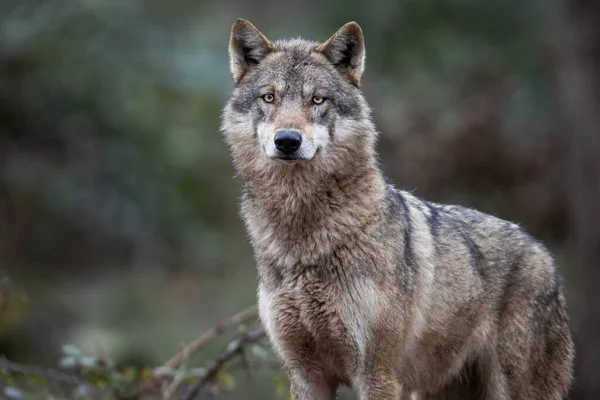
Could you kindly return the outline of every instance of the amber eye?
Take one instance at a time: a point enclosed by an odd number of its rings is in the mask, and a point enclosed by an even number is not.
[[[318,105],[322,104],[325,100],[325,98],[321,96],[315,96],[312,98],[312,102],[317,105]]]
[[[274,100],[274,95],[272,94],[266,94],[262,96],[261,96],[264,101],[268,103],[272,103]]]

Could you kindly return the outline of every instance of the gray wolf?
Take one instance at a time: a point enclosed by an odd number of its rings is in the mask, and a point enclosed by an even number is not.
[[[359,83],[365,66],[365,46],[362,30],[356,22],[347,23],[323,44],[300,39],[271,41],[247,20],[237,20],[232,27],[229,48],[234,87],[223,114],[222,129],[243,187],[241,212],[254,252],[259,279],[258,292],[260,318],[289,379],[292,399],[334,399],[339,385],[351,386],[363,400],[399,398],[409,393],[416,399],[562,399],[571,383],[574,352],[560,280],[550,253],[517,225],[468,208],[428,202],[396,188],[385,180],[375,153],[377,133]]]

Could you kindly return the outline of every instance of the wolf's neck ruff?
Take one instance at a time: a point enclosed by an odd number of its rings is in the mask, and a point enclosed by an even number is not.
[[[370,160],[355,170],[352,174],[342,175],[317,173],[311,167],[276,165],[264,174],[256,175],[245,181],[242,211],[251,237],[259,257],[271,258],[282,267],[313,264],[328,256],[342,243],[348,243],[355,240],[357,227],[361,227],[363,232],[368,231],[369,226],[380,220],[385,188],[384,180],[374,161]]]

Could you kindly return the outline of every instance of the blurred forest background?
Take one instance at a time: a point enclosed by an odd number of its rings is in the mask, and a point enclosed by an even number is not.
[[[115,397],[138,398],[141,391],[127,387],[178,352],[181,346],[255,301],[256,279],[251,252],[237,210],[240,188],[219,130],[220,112],[232,87],[227,55],[229,29],[236,17],[248,18],[270,38],[301,36],[324,41],[345,22],[358,20],[366,35],[367,65],[363,86],[381,134],[379,148],[384,169],[397,185],[428,199],[471,206],[519,223],[553,250],[564,278],[577,350],[577,380],[571,399],[600,399],[600,183],[600,2],[593,0],[507,0],[297,1],[22,0],[0,1],[0,354],[14,362],[66,371],[95,373],[99,386],[112,384],[96,370],[106,368],[118,380]],[[245,367],[212,377],[210,389],[222,399],[284,398],[285,386],[264,344],[252,347]],[[39,382],[0,365],[0,398],[27,398],[28,391],[53,390],[50,378]],[[193,382],[239,333],[234,328],[190,358],[182,381]],[[87,397],[69,387],[57,398]],[[242,329],[253,329],[257,319],[252,317]]]

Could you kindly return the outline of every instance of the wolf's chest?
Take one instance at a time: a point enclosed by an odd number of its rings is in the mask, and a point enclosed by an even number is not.
[[[325,282],[317,277],[309,274],[273,290],[268,290],[263,287],[259,287],[259,308],[261,319],[277,352],[285,358],[303,358],[307,353],[329,353],[335,358],[346,358],[355,360],[364,355],[369,333],[383,308],[377,295],[375,286],[371,280],[331,282]]]
[[[278,336],[284,337],[288,340],[308,339],[315,340],[335,340],[346,335],[344,324],[339,315],[340,306],[344,307],[338,288],[309,273],[307,273],[291,282],[286,282],[273,291],[260,290],[259,299],[261,318],[270,321],[265,325],[272,325],[274,329],[278,331]],[[295,336],[307,336],[307,338],[299,338]]]

